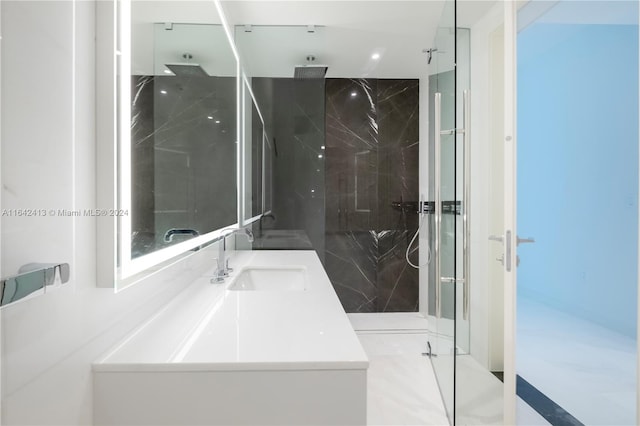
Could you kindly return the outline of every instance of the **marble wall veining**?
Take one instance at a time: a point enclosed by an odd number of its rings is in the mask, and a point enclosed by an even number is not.
[[[417,203],[418,199],[418,124],[419,80],[371,79],[326,79],[326,139],[325,186],[326,254],[325,267],[347,312],[373,312],[418,311],[418,271],[410,267],[405,260],[406,247],[418,226]]]

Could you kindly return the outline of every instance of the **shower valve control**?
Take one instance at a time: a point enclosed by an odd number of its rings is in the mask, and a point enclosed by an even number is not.
[[[420,201],[419,203],[418,214],[429,214],[434,212],[435,208],[435,206],[433,202],[424,201]]]

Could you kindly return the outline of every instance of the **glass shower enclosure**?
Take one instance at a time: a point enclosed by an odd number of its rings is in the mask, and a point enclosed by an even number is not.
[[[460,216],[458,162],[457,100],[456,39],[456,0],[447,0],[445,4],[432,48],[429,53],[431,61],[431,75],[429,79],[430,125],[430,197],[433,208],[428,207],[432,216],[431,227],[431,243],[433,259],[429,271],[429,322],[430,334],[428,350],[448,417],[452,425],[455,421],[456,308],[456,296],[460,284],[464,285],[464,280],[458,277],[462,271],[459,263],[461,237]]]
[[[429,85],[430,135],[429,155],[430,199],[434,201],[426,205],[431,217],[430,241],[433,257],[429,272],[429,319],[430,337],[428,350],[450,424],[455,424],[458,416],[456,403],[459,399],[457,385],[460,381],[456,374],[460,357],[470,353],[470,282],[469,278],[470,260],[469,244],[470,216],[470,73],[470,30],[465,28],[458,28],[456,16],[458,5],[455,0],[445,1],[441,18],[430,55],[431,61]]]

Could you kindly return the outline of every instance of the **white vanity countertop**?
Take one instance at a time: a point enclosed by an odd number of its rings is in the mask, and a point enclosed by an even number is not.
[[[93,365],[94,371],[149,371],[284,370],[363,369],[368,367],[368,360],[315,251],[237,251],[230,257],[230,265],[236,270],[221,284],[209,283],[214,269],[191,284],[174,300]],[[305,267],[308,274],[307,290],[302,291],[233,291],[227,289],[247,266],[254,267]]]

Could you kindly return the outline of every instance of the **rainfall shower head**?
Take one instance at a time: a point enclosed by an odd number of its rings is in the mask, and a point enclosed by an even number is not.
[[[308,66],[295,66],[294,79],[302,80],[309,79],[322,79],[325,77],[328,67],[324,66],[310,65],[312,66],[306,65]]]
[[[328,67],[324,65],[317,65],[312,63],[315,61],[315,56],[310,55],[306,57],[307,63],[306,65],[299,65],[295,67],[294,74],[294,79],[298,80],[317,79],[322,79],[325,77]]]
[[[165,64],[166,67],[173,72],[176,76],[191,77],[207,77],[208,75],[202,68],[200,65],[192,63],[177,63],[175,64]]]
[[[195,63],[187,62],[182,63],[165,64],[166,67],[173,72],[176,76],[187,77],[207,77],[209,76],[202,68],[199,64]],[[193,55],[189,53],[185,53],[181,56],[187,61],[193,59]]]

